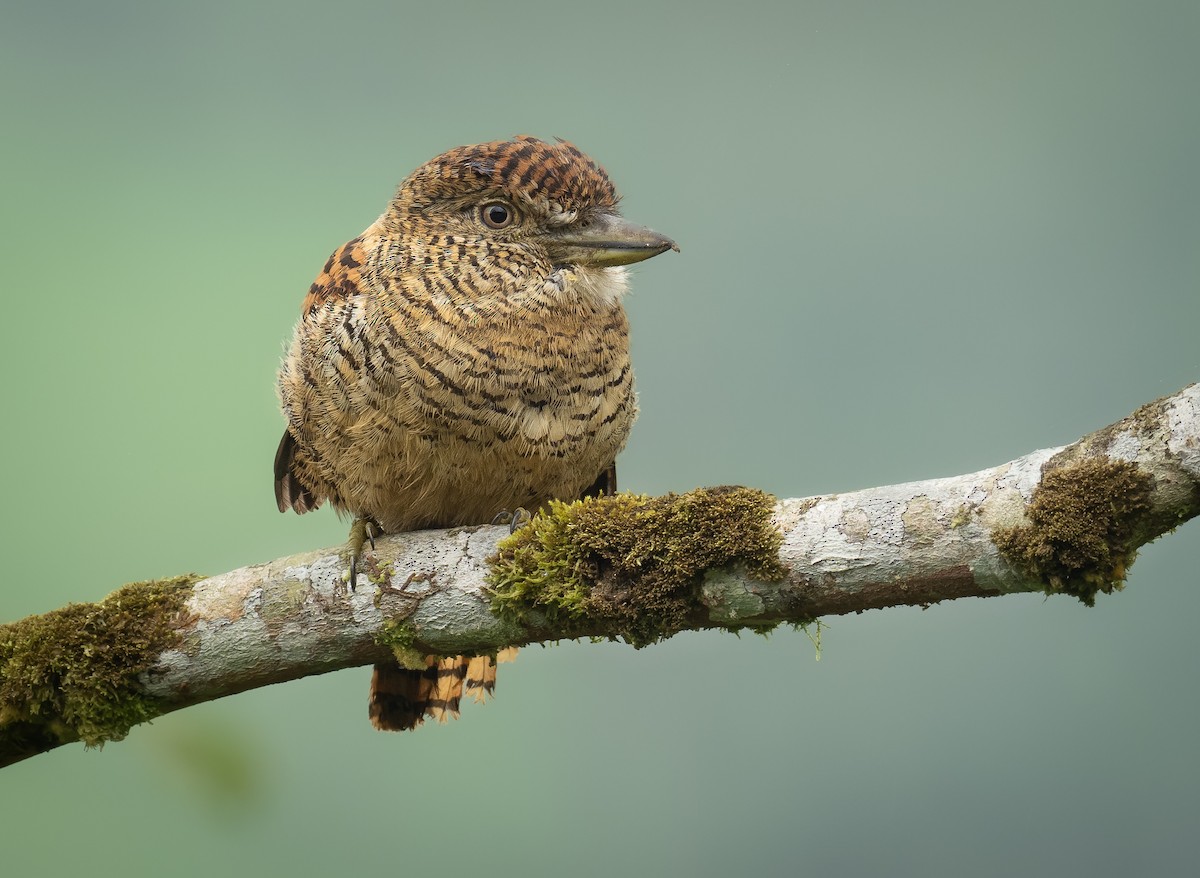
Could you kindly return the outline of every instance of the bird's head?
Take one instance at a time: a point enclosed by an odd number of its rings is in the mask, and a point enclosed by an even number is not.
[[[389,232],[419,245],[447,248],[469,260],[502,262],[506,271],[515,270],[533,281],[615,300],[625,288],[622,267],[678,248],[671,239],[620,217],[616,190],[604,169],[568,141],[547,142],[525,135],[515,139],[460,147],[447,152],[421,166],[402,183],[381,222]]]

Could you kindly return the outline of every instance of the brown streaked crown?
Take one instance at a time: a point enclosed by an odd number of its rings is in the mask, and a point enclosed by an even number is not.
[[[476,192],[494,191],[550,212],[590,209],[613,210],[620,199],[605,170],[570,142],[561,140],[552,143],[522,134],[510,141],[497,141],[455,148],[422,165],[402,183],[396,195],[396,201],[420,207],[442,198],[453,198]]]

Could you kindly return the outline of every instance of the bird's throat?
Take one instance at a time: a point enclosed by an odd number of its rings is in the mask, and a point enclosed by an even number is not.
[[[551,278],[552,284],[563,304],[578,303],[599,310],[606,310],[619,304],[628,289],[628,271],[623,267],[589,267],[568,265],[556,268]]]

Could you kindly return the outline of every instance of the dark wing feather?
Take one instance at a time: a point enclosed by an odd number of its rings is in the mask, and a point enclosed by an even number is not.
[[[278,447],[274,462],[274,485],[275,495],[280,512],[286,512],[290,507],[299,515],[318,507],[321,501],[299,481],[295,473],[295,456],[297,448],[294,438],[290,431],[285,430]]]
[[[614,495],[617,491],[617,480],[615,461],[599,474],[594,483],[582,492],[579,499]]]

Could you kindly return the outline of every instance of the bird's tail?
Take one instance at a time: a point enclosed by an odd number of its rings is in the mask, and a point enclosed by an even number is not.
[[[513,661],[517,652],[515,648],[500,650],[495,659],[489,656],[468,657],[464,656],[449,657],[427,656],[425,669],[410,670],[393,663],[375,664],[369,699],[369,716],[375,729],[399,731],[416,728],[428,716],[441,722],[458,717],[460,701],[465,691],[477,702],[484,702],[493,694],[496,680],[496,662]]]

